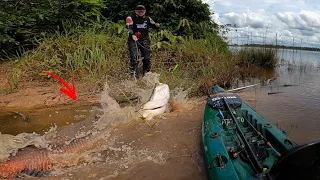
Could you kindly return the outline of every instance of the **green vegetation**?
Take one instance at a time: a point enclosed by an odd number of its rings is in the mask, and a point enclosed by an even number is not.
[[[117,1],[87,0],[53,0],[49,2],[40,0],[7,0],[0,3],[0,44],[2,51],[0,55],[2,59],[14,59],[16,63],[9,73],[11,88],[17,88],[20,81],[47,81],[52,79],[39,74],[43,71],[50,71],[64,78],[70,78],[71,73],[75,73],[77,81],[90,82],[102,84],[107,76],[118,81],[129,78],[129,56],[127,46],[127,33],[125,29],[124,18],[134,13],[133,8],[138,4],[145,4],[151,17],[162,25],[160,31],[153,31],[149,34],[152,41],[152,70],[161,74],[161,82],[169,84],[170,88],[180,87],[187,88],[192,87],[192,94],[196,95],[208,93],[213,85],[217,84],[223,87],[230,86],[238,71],[239,59],[232,55],[219,33],[222,29],[211,20],[208,5],[203,3],[199,0],[182,1],[178,0],[168,0],[161,2],[154,0],[149,1],[121,0]],[[254,62],[262,67],[266,67],[270,60],[263,59],[259,60],[257,56]],[[180,69],[172,73],[172,68],[178,64]],[[259,64],[258,61],[266,61],[266,63]]]
[[[0,2],[0,46],[1,50],[0,54],[2,57],[13,56],[11,54],[22,53],[24,49],[28,49],[34,47],[40,41],[48,35],[57,31],[64,31],[65,24],[68,23],[87,25],[91,20],[99,21],[100,17],[100,10],[105,7],[103,0],[53,0],[49,1],[37,0],[5,0]]]
[[[50,38],[45,39],[36,49],[29,51],[22,56],[19,60],[20,67],[24,72],[22,73],[26,78],[39,79],[39,73],[43,71],[49,71],[63,77],[69,77],[72,72],[76,73],[78,77],[89,78],[96,81],[103,77],[105,73],[112,74],[116,77],[121,77],[122,72],[127,66],[127,62],[125,61],[127,53],[126,48],[126,39],[116,36],[112,34],[114,27],[113,25],[105,29],[97,28],[82,29],[84,28],[76,29],[72,29],[68,32],[60,33]]]
[[[276,49],[270,48],[241,48],[237,54],[239,59],[239,64],[240,64],[245,67],[249,67],[254,66],[262,68],[274,68],[277,62],[277,56]]]

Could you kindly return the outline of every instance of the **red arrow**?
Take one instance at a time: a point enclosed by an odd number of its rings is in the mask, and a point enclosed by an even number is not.
[[[61,88],[60,87],[60,91],[63,93],[67,95],[74,100],[78,99],[77,98],[74,84],[74,74],[72,74],[72,88],[70,88],[68,84],[63,80],[56,75],[50,72],[42,72],[42,74],[46,74],[53,77],[54,78],[63,84],[66,88],[67,89]]]

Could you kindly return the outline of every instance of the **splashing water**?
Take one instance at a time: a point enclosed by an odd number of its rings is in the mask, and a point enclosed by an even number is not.
[[[134,106],[127,106],[122,109],[115,99],[110,96],[111,89],[106,81],[102,94],[101,95],[101,110],[103,114],[98,120],[94,122],[91,129],[85,131],[77,129],[70,129],[70,132],[74,132],[75,136],[71,139],[65,141],[64,144],[67,145],[73,141],[80,138],[91,138],[93,142],[92,144],[99,144],[99,146],[91,147],[84,152],[78,153],[51,153],[50,158],[55,168],[54,174],[63,174],[69,170],[64,167],[72,167],[77,168],[78,164],[97,162],[101,162],[102,161],[108,164],[117,164],[120,169],[126,169],[136,163],[147,161],[152,161],[159,164],[163,164],[166,161],[164,157],[166,153],[146,148],[137,148],[128,144],[119,144],[117,141],[117,137],[110,139],[115,126],[123,123],[127,123],[135,119],[139,119],[141,115],[140,109],[143,104],[148,101],[156,84],[159,83],[159,75],[155,73],[151,73],[143,78],[140,84],[127,81],[121,83],[121,86],[135,93],[139,98],[139,102]],[[6,161],[10,155],[14,156],[19,150],[28,146],[33,146],[40,149],[46,149],[52,152],[55,147],[55,138],[59,132],[56,127],[52,127],[44,136],[34,133],[22,133],[16,136],[9,135],[0,133],[0,163]],[[118,159],[107,153],[103,158],[101,152],[108,152],[114,154],[122,155],[122,158]],[[113,173],[118,174],[119,169],[116,168]],[[119,92],[122,92],[119,87]]]
[[[24,147],[30,146],[34,146],[38,148],[51,149],[51,147],[50,143],[56,135],[57,131],[57,126],[53,127],[46,133],[42,136],[38,134],[34,133],[22,133],[15,136],[7,134],[1,134],[0,132],[0,163],[4,162],[8,159],[10,155],[11,155],[15,156],[19,149],[26,148]]]
[[[171,111],[174,112],[180,112],[188,110],[191,108],[192,108],[192,104],[188,103],[188,95],[191,89],[192,88],[185,90],[181,88],[177,88],[173,90],[172,95],[172,99],[170,105],[171,103]]]
[[[110,96],[110,87],[106,81],[104,89],[101,95],[101,102],[103,114],[98,121],[94,122],[93,129],[89,132],[97,134],[96,140],[100,139],[99,145],[83,153],[75,155],[74,154],[66,158],[65,154],[53,157],[58,167],[69,167],[77,165],[81,162],[83,163],[102,162],[115,168],[110,171],[110,178],[118,175],[120,171],[123,173],[135,164],[146,161],[151,161],[160,164],[164,164],[165,160],[166,152],[158,152],[154,150],[146,148],[142,149],[132,146],[132,142],[127,144],[118,141],[118,137],[110,138],[115,126],[122,123],[126,123],[134,119],[138,119],[141,115],[137,107],[131,106],[127,106],[123,108]],[[136,93],[142,101],[137,105],[138,107],[149,99],[155,84],[159,82],[157,74],[151,74],[150,76],[146,76],[140,88],[137,84],[127,81],[122,83],[123,87],[127,88]],[[57,168],[54,175],[64,174],[67,170],[61,168]],[[101,155],[102,152],[105,155]]]
[[[120,106],[115,99],[110,96],[110,88],[108,82],[106,81],[104,89],[101,95],[101,100],[100,102],[102,106],[102,110],[104,114],[94,125],[94,129],[101,130],[114,125],[121,123],[125,123],[133,119],[138,119],[141,115],[140,111],[141,105],[148,101],[152,93],[155,84],[159,82],[159,75],[155,73],[151,73],[143,78],[142,85],[141,83],[142,88],[138,86],[139,85],[130,81],[125,81],[120,84],[124,89],[128,89],[139,97],[140,100],[138,104],[134,106],[134,105],[123,107],[125,108],[120,108]],[[118,90],[119,92],[125,95],[125,93],[119,87]]]

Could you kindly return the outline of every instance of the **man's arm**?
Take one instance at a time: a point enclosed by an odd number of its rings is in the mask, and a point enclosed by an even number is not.
[[[152,28],[159,29],[160,28],[160,24],[159,23],[155,23],[151,17],[149,17],[150,27]]]
[[[134,35],[133,28],[133,21],[131,17],[129,15],[126,19],[126,28],[131,38],[132,35]]]
[[[129,15],[126,19],[126,28],[130,37],[135,41],[139,40],[138,39],[135,35],[133,31],[133,21],[131,17]]]

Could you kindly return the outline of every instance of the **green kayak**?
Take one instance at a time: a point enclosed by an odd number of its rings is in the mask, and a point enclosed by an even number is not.
[[[214,180],[235,180],[268,179],[272,179],[271,169],[278,160],[285,154],[298,145],[289,139],[286,133],[282,131],[262,117],[253,109],[241,100],[237,94],[227,92],[223,89],[219,87],[214,87],[209,98],[208,98],[204,113],[204,117],[202,127],[202,139],[204,154],[204,161],[206,168],[208,178]]]

